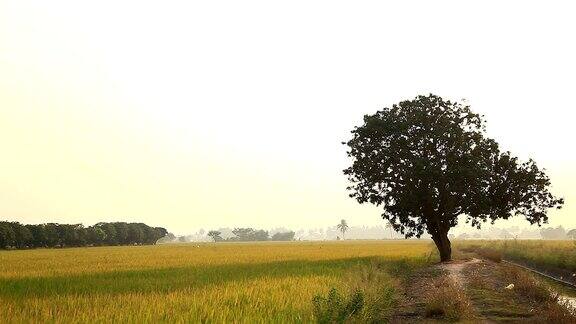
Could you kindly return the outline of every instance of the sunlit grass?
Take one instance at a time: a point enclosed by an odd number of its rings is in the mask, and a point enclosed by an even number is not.
[[[201,321],[224,322],[307,322],[313,320],[311,299],[316,295],[326,293],[332,287],[346,289],[350,272],[376,261],[389,265],[390,279],[382,279],[381,286],[392,285],[392,276],[397,275],[403,260],[407,260],[410,267],[424,265],[431,248],[429,242],[409,241],[346,241],[348,242],[221,244],[187,244],[137,247],[114,247],[13,251],[0,251],[0,317],[8,322],[193,322]]]
[[[236,321],[251,322],[272,319],[279,321],[312,321],[310,301],[314,295],[330,286],[341,286],[336,277],[329,275],[315,275],[313,276],[288,276],[279,278],[265,277],[251,280],[237,281],[197,288],[187,288],[164,291],[133,292],[113,294],[83,294],[47,296],[22,299],[6,300],[0,308],[4,319],[11,321],[51,321],[55,320],[89,322],[99,321],[108,322],[128,321],[133,322],[153,322],[164,321],[175,322],[204,321],[227,322]]]

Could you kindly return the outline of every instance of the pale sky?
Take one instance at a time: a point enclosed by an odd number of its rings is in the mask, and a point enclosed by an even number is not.
[[[353,226],[383,224],[377,208],[359,205],[346,195],[346,180],[341,171],[349,164],[342,141],[347,140],[351,129],[360,123],[363,115],[400,101],[431,92],[449,99],[466,99],[473,109],[487,117],[489,135],[521,158],[533,157],[552,177],[553,191],[567,200],[564,210],[551,212],[551,225],[576,226],[576,195],[572,187],[576,179],[575,127],[576,45],[575,6],[570,2],[540,1],[401,1],[394,5],[376,1],[90,1],[0,1],[0,218],[28,223],[55,222],[92,224],[99,221],[140,221],[183,234],[202,228],[243,226],[300,228],[334,225],[343,217]]]

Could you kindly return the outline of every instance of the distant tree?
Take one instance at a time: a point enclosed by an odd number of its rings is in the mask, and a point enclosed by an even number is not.
[[[155,238],[151,244],[154,244],[159,240],[165,237],[169,234],[167,230],[165,228],[161,227],[154,227],[155,234]]]
[[[407,237],[419,237],[427,230],[439,250],[441,262],[451,260],[451,245],[448,235],[449,230],[458,224],[458,216],[466,214],[466,221],[478,229],[483,222],[509,218],[515,215],[523,215],[532,225],[546,223],[548,219],[547,212],[548,208],[560,208],[564,202],[549,193],[550,179],[532,160],[522,164],[508,152],[500,152],[497,142],[485,136],[485,122],[481,116],[472,112],[469,106],[446,100],[432,94],[405,101],[364,117],[364,124],[352,130],[352,139],[345,143],[348,147],[348,156],[352,158],[352,166],[344,170],[350,182],[351,196],[361,203],[367,202],[383,207],[383,218],[392,222],[395,229]]]
[[[94,226],[100,228],[105,234],[105,243],[108,245],[115,245],[119,243],[118,241],[116,229],[115,225],[111,223],[99,223]]]
[[[46,240],[46,246],[51,247],[62,246],[59,228],[59,224],[51,223],[49,223],[44,225],[45,234]]]
[[[142,223],[100,223],[86,228],[81,224],[57,224],[53,223],[32,225],[23,225],[17,222],[8,222],[0,221],[0,249],[15,248],[50,247],[67,247],[82,246],[105,245],[115,245],[119,243],[116,236],[116,228],[119,227],[121,233],[126,232],[121,244],[155,244],[160,239],[165,237],[168,233],[166,229],[161,227],[151,227]]]
[[[173,242],[176,240],[176,236],[172,233],[167,233],[167,234],[157,240],[156,243],[162,244],[163,243],[168,243]]]
[[[17,222],[12,222],[11,224],[13,231],[15,235],[15,247],[20,248],[30,247],[32,245],[33,237],[31,233],[27,227]]]
[[[60,241],[62,246],[66,246],[70,247],[77,246],[82,246],[84,241],[82,235],[80,231],[84,227],[80,224],[58,224],[58,233]]]
[[[255,230],[252,228],[236,228],[231,232],[236,236],[228,240],[235,241],[264,241],[268,240],[269,236],[267,231],[261,230]]]
[[[42,247],[47,246],[47,240],[45,226],[44,224],[39,224],[35,225],[25,225],[28,229],[32,235],[32,239],[31,246],[36,247]]]
[[[291,231],[287,232],[279,232],[272,235],[271,240],[274,241],[293,241],[295,236],[295,232]]]
[[[221,236],[221,232],[216,230],[212,230],[208,232],[207,236],[211,237],[212,238],[214,242],[222,241],[223,240]]]
[[[143,223],[141,227],[142,231],[142,244],[155,244],[158,239],[156,237],[156,230],[153,228],[144,224]]]
[[[345,236],[345,232],[349,230],[349,227],[346,221],[347,220],[342,219],[340,223],[337,225],[337,229],[342,233],[342,237],[344,240]]]
[[[115,222],[117,223],[113,223],[116,233],[116,240],[117,240],[119,244],[124,245],[129,243],[128,236],[128,224],[124,222]]]
[[[302,237],[305,235],[305,231],[303,229],[299,229],[296,234],[299,240],[303,238]]]
[[[86,246],[88,242],[88,233],[85,227],[81,224],[75,224],[76,240],[75,246]]]
[[[131,224],[127,224],[128,229],[127,236],[127,243],[130,244],[142,244],[145,240],[144,232],[144,228],[147,227],[145,224],[137,223],[129,223]]]
[[[393,233],[394,229],[392,223],[389,221],[387,221],[385,226],[390,232],[390,239],[393,239]]]
[[[91,226],[87,228],[87,240],[90,245],[102,245],[106,240],[106,234],[104,230],[99,226]]]
[[[458,239],[465,240],[470,238],[470,235],[466,233],[461,233],[463,234],[458,235]]]
[[[512,234],[507,230],[505,229],[501,229],[500,233],[499,238],[504,239],[504,240],[512,238]]]
[[[253,232],[253,234],[251,240],[256,241],[265,241],[269,240],[269,235],[268,231],[262,230],[257,230]]]
[[[241,241],[253,241],[254,233],[254,229],[250,228],[236,228],[231,232],[236,236],[236,240]]]
[[[567,235],[565,229],[561,226],[559,226],[555,228],[550,227],[548,228],[544,228],[540,229],[540,233],[542,238],[548,240],[559,240],[566,239]]]
[[[576,240],[576,229],[572,229],[568,231],[566,235],[569,238],[573,240]]]
[[[5,249],[15,246],[16,242],[16,236],[13,229],[12,228],[11,224],[8,222],[3,222],[0,222],[0,248]]]

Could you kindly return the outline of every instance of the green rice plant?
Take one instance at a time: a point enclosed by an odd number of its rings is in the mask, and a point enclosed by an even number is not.
[[[342,323],[356,315],[358,315],[364,306],[364,294],[360,291],[355,291],[347,298],[341,295],[336,288],[332,288],[326,297],[319,295],[317,295],[313,298],[314,312],[315,317],[318,323],[324,324],[331,323]]]

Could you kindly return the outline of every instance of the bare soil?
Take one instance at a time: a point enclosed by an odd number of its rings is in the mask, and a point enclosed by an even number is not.
[[[482,262],[482,260],[477,258],[470,258],[472,259],[457,260],[439,264],[437,267],[446,271],[449,278],[456,283],[459,287],[465,288],[466,281],[463,277],[462,273],[465,267],[468,268],[470,265]]]

